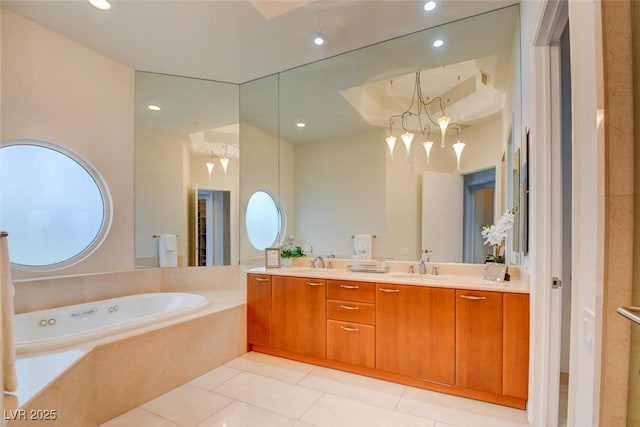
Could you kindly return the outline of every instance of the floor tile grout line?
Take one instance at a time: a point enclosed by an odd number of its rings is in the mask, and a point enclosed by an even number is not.
[[[146,412],[162,419],[176,425],[180,427],[184,427],[183,425],[165,417],[150,410],[141,405],[136,408],[138,408]],[[130,412],[132,411],[126,411],[125,414]],[[123,415],[125,415],[124,414],[120,414]]]
[[[236,400],[224,396],[230,400],[227,404],[210,414],[204,419],[196,424],[194,427],[197,427],[201,425],[205,422],[210,418],[219,413],[223,410],[232,405]],[[210,393],[215,394],[219,395],[217,396],[221,396],[223,395],[218,394],[213,392]]]
[[[305,422],[305,423],[307,422],[302,420],[302,419],[327,393],[325,392],[321,392],[320,396],[307,408],[301,416],[297,418],[298,421]]]

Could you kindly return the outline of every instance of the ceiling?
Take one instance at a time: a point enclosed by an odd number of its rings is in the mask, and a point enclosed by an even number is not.
[[[12,1],[0,0],[2,7],[138,70],[201,78],[232,83],[242,83],[396,37],[516,3],[516,0],[440,0],[436,9],[430,13],[423,10],[424,1],[404,0],[293,0],[273,1],[267,0],[159,1],[137,0],[112,0],[111,11],[99,11],[83,0],[28,0]],[[312,37],[319,26],[326,39],[326,44],[319,48],[312,43]]]

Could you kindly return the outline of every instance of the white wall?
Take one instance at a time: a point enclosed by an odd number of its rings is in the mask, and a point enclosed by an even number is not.
[[[384,174],[385,148],[383,131],[331,141],[309,144],[299,144],[295,146],[295,197],[297,221],[297,229],[296,236],[299,244],[312,245],[314,254],[344,256],[350,257],[353,253],[353,241],[351,236],[357,234],[374,234],[379,237],[373,241],[373,257],[381,256],[385,235],[385,178]]]
[[[134,169],[133,165],[134,135],[134,70],[3,9],[1,46],[2,50],[2,141],[20,138],[34,138],[58,143],[78,153],[92,163],[105,179],[112,195],[114,215],[111,230],[101,247],[85,260],[55,274],[72,274],[132,269],[134,265]],[[47,275],[14,271],[14,279]]]

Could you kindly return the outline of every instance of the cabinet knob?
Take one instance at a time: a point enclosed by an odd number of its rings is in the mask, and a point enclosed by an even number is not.
[[[350,306],[340,305],[340,309],[341,308],[345,310],[359,310],[359,307],[357,306]]]
[[[359,328],[353,328],[342,326],[341,325],[341,329],[348,332],[358,332],[359,330]]]
[[[256,277],[255,280],[259,282],[266,282],[270,280],[268,278]]]
[[[398,289],[392,289],[384,288],[380,288],[378,289],[382,292],[391,293],[398,293],[401,291]]]
[[[357,285],[347,285],[341,284],[340,287],[346,289],[359,289],[359,286]]]
[[[306,282],[307,285],[314,286],[320,286],[324,285],[322,283],[314,282]]]

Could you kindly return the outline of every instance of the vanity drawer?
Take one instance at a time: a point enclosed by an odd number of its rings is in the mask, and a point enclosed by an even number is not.
[[[370,282],[345,281],[341,280],[328,280],[328,290],[327,297],[333,299],[371,303],[375,303],[375,284]]]
[[[327,358],[330,359],[370,368],[375,368],[375,326],[329,320],[327,320]]]
[[[375,304],[338,300],[327,300],[327,318],[331,319],[351,322],[355,322],[373,325],[375,324]]]

